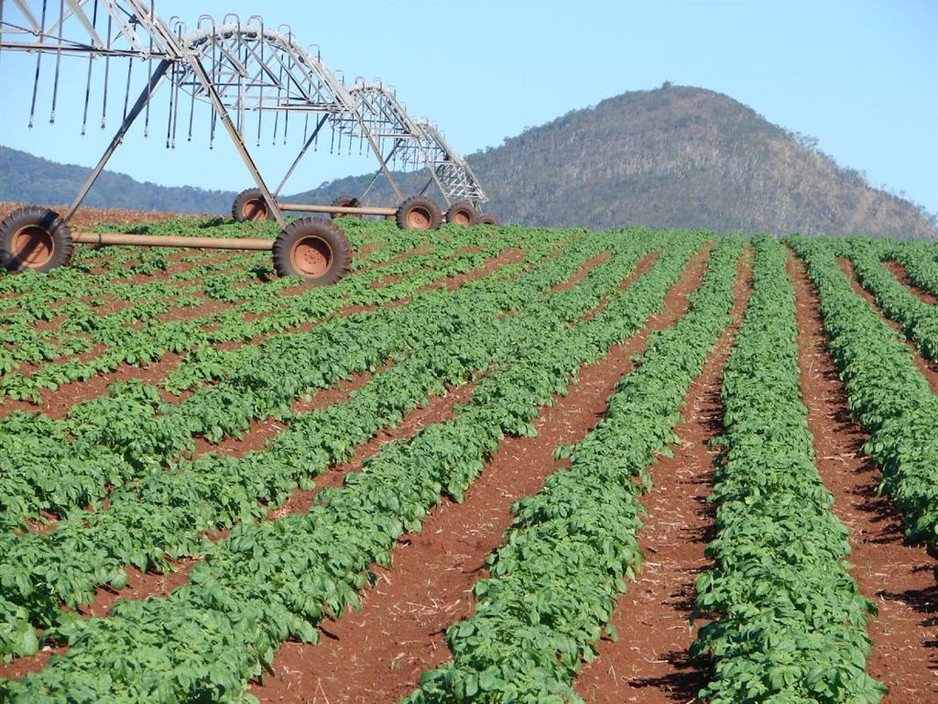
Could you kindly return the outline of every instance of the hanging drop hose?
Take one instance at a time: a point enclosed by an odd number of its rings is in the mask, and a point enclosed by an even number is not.
[[[101,129],[105,129],[106,125],[107,100],[109,80],[110,52],[105,55],[105,61],[104,82],[102,102]],[[112,32],[113,18],[109,15],[107,30],[107,47],[110,51],[112,40]]]
[[[58,49],[56,52],[56,59],[53,86],[52,102],[49,123],[54,125],[57,100],[60,72],[61,61],[62,53],[61,49],[62,45],[62,34],[64,22],[59,22],[58,39]],[[60,0],[59,16],[64,18],[64,0]]]
[[[128,60],[128,68],[125,86],[125,95],[122,114],[122,119],[126,119],[128,108],[132,74],[133,60]]]
[[[31,104],[28,127],[33,128],[38,87],[40,72],[42,52],[37,52],[36,68],[34,78],[34,84],[32,93]],[[41,27],[45,26],[47,6],[46,0],[43,3],[41,17]]]
[[[88,68],[86,78],[86,87],[84,100],[81,130],[81,135],[84,136],[86,132],[89,105],[90,103],[90,89],[91,83],[93,62],[94,58],[93,54],[89,54],[88,63]],[[96,0],[93,7],[92,26],[96,33],[97,28],[98,0]]]

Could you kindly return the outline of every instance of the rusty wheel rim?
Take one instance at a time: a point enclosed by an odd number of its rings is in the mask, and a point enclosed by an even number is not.
[[[52,259],[55,253],[55,241],[49,232],[39,226],[31,225],[22,228],[13,235],[11,243],[11,249],[14,257],[30,268],[37,268],[42,266]]]
[[[295,270],[301,273],[301,275],[310,278],[317,278],[328,271],[333,259],[332,249],[326,241],[318,237],[310,236],[298,240],[291,251],[291,262]]]
[[[263,199],[251,199],[245,202],[242,210],[245,221],[259,222],[266,219],[268,214],[268,209],[266,203]]]
[[[469,225],[471,221],[470,214],[465,210],[460,209],[453,213],[452,222],[456,224],[463,225]]]
[[[429,230],[431,222],[431,214],[426,208],[415,207],[407,213],[406,221],[409,228],[420,230]]]

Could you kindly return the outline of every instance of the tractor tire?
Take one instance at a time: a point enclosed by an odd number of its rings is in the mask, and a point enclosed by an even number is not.
[[[334,200],[331,205],[335,207],[357,207],[361,204],[358,198],[351,195],[341,195]],[[331,218],[334,219],[341,217],[350,217],[360,219],[364,217],[359,214],[349,214],[331,213]]]
[[[56,267],[66,265],[70,262],[73,249],[73,243],[69,228],[56,212],[41,207],[29,206],[12,211],[0,224],[0,265],[11,271],[29,271],[46,272]]]
[[[452,205],[447,211],[445,217],[446,222],[456,224],[467,226],[477,224],[479,215],[470,201],[461,201]]]
[[[250,188],[241,192],[235,199],[232,206],[232,216],[235,221],[240,222],[252,221],[257,222],[273,219],[273,213],[260,190],[256,188]]]
[[[493,225],[497,226],[499,224],[496,218],[492,215],[480,215],[477,221],[477,224],[484,225]]]
[[[439,228],[443,219],[442,211],[432,199],[423,195],[414,195],[404,200],[399,207],[396,214],[396,221],[399,229],[434,230]]]
[[[273,243],[273,256],[274,268],[279,276],[300,276],[310,284],[316,286],[328,285],[336,282],[350,271],[352,252],[348,237],[340,228],[327,219],[307,217],[295,220],[288,224]]]

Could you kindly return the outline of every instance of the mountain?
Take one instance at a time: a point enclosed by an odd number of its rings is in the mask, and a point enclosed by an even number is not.
[[[629,92],[530,129],[467,159],[490,199],[484,209],[501,220],[532,226],[615,228],[631,225],[722,231],[846,235],[854,233],[903,239],[913,237],[938,238],[938,217],[893,194],[871,187],[861,173],[841,167],[817,148],[815,141],[772,124],[751,109],[725,95],[698,88],[666,84],[657,90]],[[114,186],[102,180],[89,195],[89,205],[194,212],[229,212],[234,194],[194,189],[163,189],[114,174]],[[71,201],[88,169],[63,167],[0,147],[0,174],[22,171],[24,160],[32,177],[24,184],[0,180],[0,200],[57,203]],[[359,195],[372,179],[369,175],[330,181],[313,190],[284,198],[285,202],[329,203],[340,194]],[[421,190],[428,178],[419,173],[398,175],[404,195]],[[395,201],[389,187],[380,185],[369,196],[370,203],[387,204]],[[34,186],[27,194],[24,185]]]
[[[193,187],[165,187],[149,182],[139,182],[124,174],[104,171],[84,200],[84,205],[111,208],[182,213],[229,213],[236,193],[201,189]],[[52,205],[71,204],[92,170],[85,167],[61,164],[20,151],[0,146],[0,201]]]
[[[710,90],[667,85],[655,90],[626,93],[527,130],[499,146],[466,158],[491,200],[485,208],[501,220],[533,226],[584,226],[602,230],[631,225],[684,229],[703,228],[722,231],[847,235],[860,233],[874,236],[938,238],[938,217],[897,196],[871,187],[861,173],[841,167],[817,149],[813,139],[786,131],[735,100]],[[336,181],[296,197],[305,202],[327,202],[340,192],[359,193],[369,178]]]

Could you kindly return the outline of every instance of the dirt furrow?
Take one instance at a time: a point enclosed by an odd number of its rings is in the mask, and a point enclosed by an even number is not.
[[[897,332],[913,354],[914,362],[919,370],[927,380],[933,393],[938,393],[938,362],[931,362],[923,357],[919,352],[914,342],[907,338],[901,326],[884,315],[876,303],[875,297],[863,288],[858,280],[852,264],[848,259],[838,258],[838,262],[844,272],[849,278],[854,291],[863,297],[880,315],[884,322]]]
[[[795,287],[799,336],[800,385],[808,411],[809,428],[813,436],[818,469],[824,482],[836,499],[832,510],[850,530],[852,574],[862,593],[876,604],[880,614],[871,621],[868,631],[874,645],[868,663],[868,672],[891,688],[883,704],[915,704],[938,699],[938,644],[934,629],[938,621],[938,592],[933,574],[936,563],[921,546],[908,546],[904,541],[900,518],[888,498],[876,495],[880,471],[863,455],[862,448],[868,437],[850,418],[844,388],[827,349],[817,295],[806,276],[803,264],[791,255],[788,268]]]
[[[63,384],[57,389],[39,389],[40,403],[4,399],[0,405],[0,419],[15,410],[30,412],[40,412],[51,418],[62,419],[66,417],[71,407],[83,401],[105,395],[108,386],[114,383],[135,380],[154,385],[160,385],[168,374],[176,369],[182,359],[182,355],[166,351],[158,361],[142,367],[137,367],[124,364],[114,371],[98,375],[87,381],[79,381]],[[466,283],[483,278],[497,270],[520,260],[525,252],[515,249],[492,258],[481,266],[463,274],[448,278],[443,278],[422,288],[422,292],[442,285],[453,291]],[[231,351],[247,344],[257,345],[273,335],[309,332],[317,322],[309,322],[297,327],[275,333],[259,335],[246,343],[232,342],[213,345],[217,350]],[[163,391],[163,396],[167,403],[178,403],[186,397],[188,393],[175,395]],[[231,306],[216,302],[208,302],[206,306],[208,315]],[[385,309],[408,304],[413,298],[408,297],[386,304],[380,308]],[[367,309],[351,306],[338,311],[338,315],[343,317]],[[76,359],[88,361],[93,359],[100,353],[90,353]]]
[[[644,329],[627,343],[614,347],[605,359],[581,369],[578,382],[542,412],[534,424],[539,434],[532,438],[505,438],[460,505],[444,500],[428,517],[419,533],[405,535],[392,552],[393,569],[372,568],[378,578],[377,585],[362,595],[362,609],[322,625],[323,638],[317,647],[286,642],[273,661],[274,674],[249,690],[263,702],[391,702],[407,694],[418,684],[420,674],[451,657],[442,636],[448,626],[472,613],[471,585],[485,575],[484,560],[500,543],[512,516],[510,508],[515,501],[542,488],[544,477],[566,464],[553,458],[554,447],[577,442],[600,421],[617,380],[633,368],[632,356],[643,350],[649,331],[669,326],[687,310],[687,296],[698,286],[707,261],[707,252],[695,256],[667,297],[664,314],[652,318]]]
[[[308,511],[315,495],[325,487],[340,487],[347,474],[361,470],[364,462],[379,451],[385,442],[410,438],[426,425],[444,421],[452,417],[453,406],[467,401],[475,384],[470,382],[457,387],[449,387],[445,395],[429,398],[427,404],[411,412],[394,428],[382,428],[370,441],[359,448],[351,459],[316,478],[316,486],[311,490],[295,489],[284,503],[269,510],[268,520],[276,520],[289,515]],[[128,576],[128,586],[118,592],[108,588],[98,589],[92,602],[81,610],[83,614],[96,617],[106,616],[113,604],[122,599],[138,600],[164,596],[188,581],[188,571],[200,558],[171,559],[172,571],[165,573],[145,573],[131,566],[124,566]],[[263,449],[267,441],[285,428],[281,423],[269,418],[262,421],[255,421],[247,432],[239,438],[225,438],[217,445],[212,445],[203,439],[197,439],[196,453],[211,452],[239,457],[250,451]],[[371,373],[362,373],[327,389],[320,390],[307,400],[296,400],[292,407],[293,412],[301,413],[347,400],[350,393],[364,385],[372,377]],[[0,677],[19,678],[43,668],[52,652],[63,653],[66,648],[45,648],[34,657],[19,659],[12,663],[0,666]],[[507,263],[503,260],[490,260],[481,268],[452,279],[461,283],[477,277]],[[228,535],[226,530],[207,535],[214,542]],[[637,269],[643,272],[651,264],[642,261]],[[510,259],[520,258],[521,251],[517,249]],[[389,363],[376,371],[380,372],[389,367]]]
[[[446,394],[428,399],[427,404],[412,411],[395,428],[382,428],[370,441],[359,448],[348,462],[331,468],[317,479],[313,490],[295,489],[284,503],[268,511],[268,520],[275,520],[308,510],[315,495],[325,487],[340,487],[346,475],[360,470],[367,459],[377,453],[385,442],[410,438],[426,425],[451,419],[453,406],[469,399],[474,383],[470,382],[447,390]],[[113,604],[122,599],[138,600],[165,596],[188,581],[188,570],[201,558],[181,558],[170,560],[173,570],[167,573],[145,573],[131,566],[124,567],[129,577],[127,586],[118,592],[108,588],[98,589],[92,602],[81,610],[83,614],[96,617],[106,616]],[[217,445],[212,445],[203,439],[197,439],[196,453],[209,451],[239,457],[249,452],[263,449],[267,441],[285,428],[281,423],[269,418],[262,421],[255,421],[247,432],[239,438],[225,438]],[[361,373],[330,388],[320,390],[308,400],[295,400],[292,409],[294,413],[301,413],[347,400],[350,393],[364,385],[372,377],[371,373]],[[0,666],[0,677],[19,678],[43,668],[52,652],[61,653],[65,648],[45,648],[34,657],[19,659],[12,663]],[[492,260],[478,270],[453,278],[461,282],[467,281],[495,268],[496,260]],[[220,531],[207,536],[215,542],[226,536],[227,531]],[[376,371],[388,369],[390,363]]]
[[[917,297],[925,303],[932,305],[938,305],[938,298],[914,284],[910,279],[905,269],[900,262],[887,260],[882,262],[883,266],[895,276]]]
[[[471,393],[472,384],[468,383],[450,390],[446,395],[434,397],[424,406],[407,415],[397,427],[383,429],[367,443],[359,447],[348,462],[335,466],[315,479],[316,487],[311,490],[295,489],[284,503],[269,511],[268,520],[276,520],[290,515],[307,512],[314,497],[325,487],[340,487],[346,475],[352,472],[360,471],[364,462],[379,451],[382,445],[392,439],[411,437],[428,423],[440,422],[451,417],[453,406],[466,400]],[[127,587],[117,593],[107,589],[98,589],[94,602],[85,609],[88,615],[105,616],[113,604],[120,599],[140,600],[152,596],[160,597],[187,582],[187,570],[198,560],[192,559],[172,561],[176,571],[168,574],[147,574],[127,567],[129,578]],[[212,540],[218,540],[228,535],[226,531],[211,535]],[[346,386],[346,393],[350,392],[355,383],[350,381]],[[268,433],[261,433],[266,440]]]
[[[408,414],[397,427],[383,429],[367,443],[358,448],[353,457],[347,462],[333,467],[316,479],[316,487],[311,490],[295,489],[284,503],[269,512],[268,520],[276,520],[292,514],[304,513],[308,510],[315,495],[325,487],[340,487],[349,473],[361,470],[364,462],[379,451],[382,445],[393,440],[407,440],[428,424],[442,422],[452,417],[454,406],[467,401],[474,386],[472,382],[451,389],[444,395],[431,398],[426,405]],[[140,600],[152,597],[161,598],[188,582],[188,571],[201,558],[183,558],[170,560],[173,570],[167,573],[145,573],[130,566],[125,567],[128,577],[128,585],[118,592],[108,588],[98,589],[92,602],[81,610],[82,614],[91,617],[105,617],[116,602],[123,599]],[[0,678],[19,679],[44,667],[53,653],[61,654],[67,651],[66,647],[46,647],[34,656],[21,658],[7,664],[0,664]],[[353,380],[343,385],[346,395],[357,383]],[[326,397],[314,398],[317,407],[326,402]],[[223,538],[226,533],[220,532],[210,537],[215,540]],[[340,390],[328,390],[328,397],[340,394]]]
[[[671,458],[661,457],[650,469],[654,489],[640,500],[646,508],[645,526],[638,535],[645,562],[635,581],[619,596],[612,623],[620,638],[615,642],[604,638],[598,645],[596,659],[585,665],[575,682],[576,692],[589,703],[640,702],[653,704],[691,701],[706,682],[706,674],[689,661],[689,649],[696,635],[688,620],[696,597],[694,585],[697,574],[711,565],[703,552],[712,535],[713,507],[706,502],[713,483],[713,463],[718,450],[707,445],[722,432],[721,373],[727,361],[751,291],[751,264],[749,250],[739,269],[735,285],[736,300],[731,328],[724,332],[698,378],[690,386],[682,413],[684,420],[674,429],[681,442]]]

